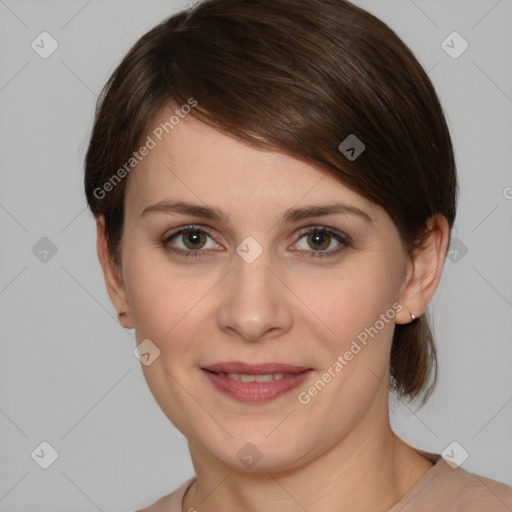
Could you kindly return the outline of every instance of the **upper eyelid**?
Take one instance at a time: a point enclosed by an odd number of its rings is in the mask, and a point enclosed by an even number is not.
[[[339,230],[333,228],[318,226],[310,226],[310,227],[299,229],[297,237],[297,242],[307,235],[316,231],[322,232],[326,233],[340,243],[347,245],[352,245],[352,240],[350,236],[343,232]],[[328,250],[324,252],[329,252]]]
[[[169,239],[172,237],[187,231],[191,231],[195,230],[204,232],[210,236],[215,230],[206,226],[200,225],[196,225],[192,224],[190,225],[186,225],[166,231],[163,237],[165,239]]]

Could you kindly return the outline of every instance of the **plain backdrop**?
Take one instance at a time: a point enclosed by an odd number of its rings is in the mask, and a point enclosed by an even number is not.
[[[148,389],[136,356],[134,333],[120,328],[105,289],[95,247],[95,224],[85,202],[83,187],[83,159],[92,124],[96,97],[111,72],[130,46],[152,26],[186,5],[178,0],[147,0],[143,2],[112,0],[32,1],[0,0],[1,65],[0,70],[0,226],[1,230],[0,289],[1,350],[0,373],[0,512],[133,511],[172,491],[194,474],[185,439],[161,412]],[[391,402],[393,429],[413,446],[440,454],[454,440],[469,453],[463,468],[512,485],[512,62],[512,2],[508,0],[358,0],[358,4],[384,19],[409,45],[431,77],[445,109],[455,144],[461,191],[453,248],[444,270],[441,285],[431,305],[440,362],[438,387],[425,408]],[[59,455],[53,464],[45,470],[36,462],[41,449]],[[52,38],[59,47],[44,59],[39,52],[52,50]],[[37,52],[31,45],[46,37]],[[445,52],[447,36],[452,55]],[[460,55],[453,58],[466,44],[470,46]]]

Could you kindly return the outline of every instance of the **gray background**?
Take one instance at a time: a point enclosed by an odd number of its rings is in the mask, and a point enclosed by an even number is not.
[[[2,236],[0,287],[1,346],[0,369],[0,511],[133,511],[170,492],[194,473],[185,440],[161,412],[147,388],[138,360],[133,356],[134,334],[120,327],[106,292],[95,250],[95,226],[82,194],[83,158],[92,123],[95,101],[103,83],[130,45],[156,23],[185,5],[183,1],[0,1],[0,39],[3,51],[0,69],[1,149],[0,224]],[[410,46],[432,78],[447,113],[456,149],[461,191],[453,252],[446,264],[440,287],[431,305],[440,355],[440,378],[436,392],[424,409],[391,403],[394,430],[415,447],[440,453],[455,440],[470,454],[462,467],[512,485],[512,209],[512,96],[512,0],[358,0],[359,4],[388,22]],[[470,44],[468,50],[455,60],[444,51],[440,43],[455,30]],[[42,59],[30,46],[42,31],[48,31],[60,46],[48,59]],[[58,452],[58,459],[47,469],[42,469],[30,456],[43,440]],[[58,252],[45,255],[38,243],[43,236],[51,240]]]

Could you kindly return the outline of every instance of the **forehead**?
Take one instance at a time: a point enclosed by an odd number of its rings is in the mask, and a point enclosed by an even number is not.
[[[297,203],[319,203],[342,201],[364,209],[372,216],[377,215],[380,209],[377,205],[351,190],[329,172],[310,163],[280,152],[263,150],[252,147],[205,124],[190,115],[172,120],[177,124],[168,122],[174,111],[167,109],[156,116],[144,140],[153,148],[140,161],[130,175],[125,198],[126,211],[140,212],[148,205],[170,197],[217,206],[223,209],[244,212],[281,211]]]

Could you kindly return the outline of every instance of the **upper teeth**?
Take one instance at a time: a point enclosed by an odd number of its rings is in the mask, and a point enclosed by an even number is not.
[[[236,380],[244,382],[254,382],[252,381],[261,382],[269,382],[273,380],[279,380],[285,377],[289,377],[293,375],[293,374],[276,373],[272,374],[252,375],[246,374],[230,373],[224,374],[226,373],[221,373],[221,375],[227,375],[227,377]]]

